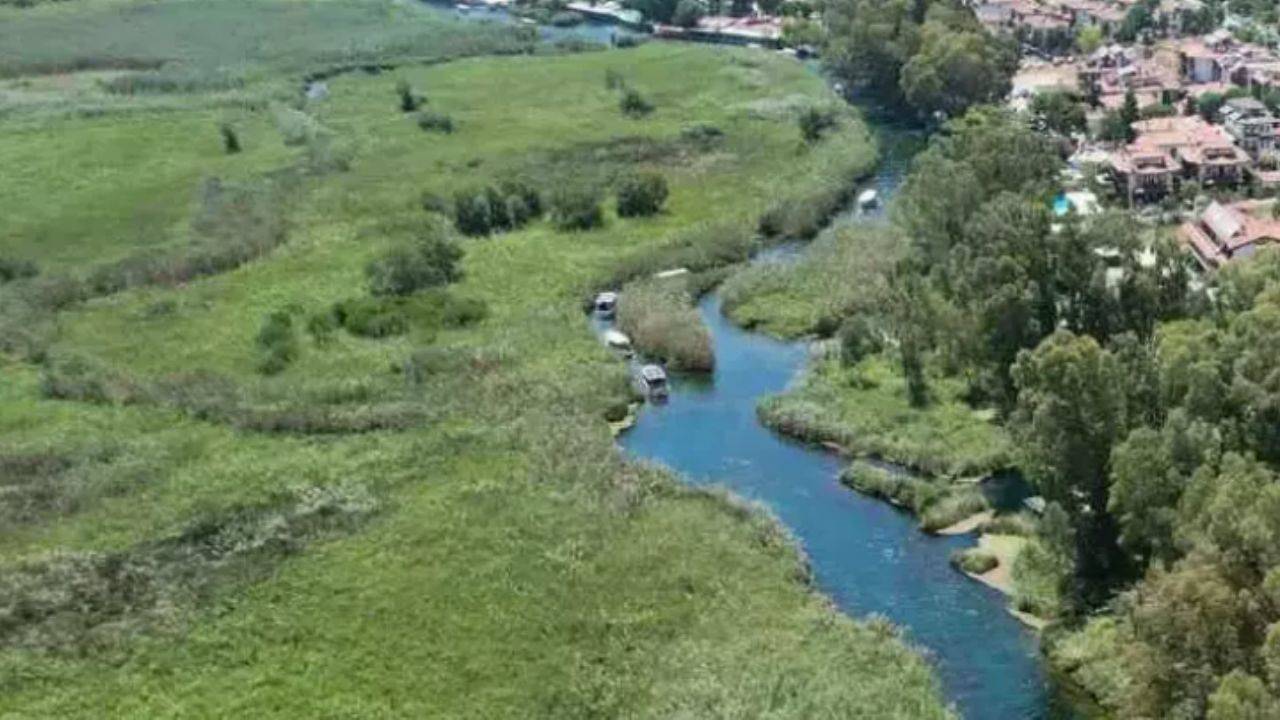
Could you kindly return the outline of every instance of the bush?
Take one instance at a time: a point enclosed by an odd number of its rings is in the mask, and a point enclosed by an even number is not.
[[[455,243],[436,228],[417,241],[395,247],[367,265],[366,270],[370,292],[376,296],[405,296],[425,288],[442,286],[455,281],[462,275],[458,264],[464,252]]]
[[[219,129],[223,142],[224,150],[226,154],[238,154],[241,150],[241,145],[237,134],[235,130],[230,124],[225,123],[220,125]]]
[[[606,68],[604,77],[606,90],[618,90],[624,88],[626,84],[625,80],[621,74],[612,68]]]
[[[451,206],[445,198],[437,194],[428,191],[423,193],[420,200],[420,205],[425,212],[448,216],[451,211]]]
[[[306,329],[316,345],[321,346],[327,345],[331,342],[333,333],[339,325],[332,311],[322,311],[311,314],[307,320]]]
[[[883,348],[883,339],[879,330],[866,315],[860,313],[844,320],[837,331],[842,363],[848,367],[856,366],[863,358],[880,352]]]
[[[808,143],[814,143],[821,139],[825,132],[835,127],[837,123],[835,112],[830,109],[810,107],[803,110],[798,117],[798,122],[803,139]]]
[[[430,132],[437,132],[445,134],[451,134],[454,130],[454,123],[452,119],[449,115],[441,113],[429,111],[424,111],[417,116],[417,124],[422,130]]]
[[[629,117],[636,118],[643,117],[651,113],[656,108],[648,101],[636,90],[632,88],[624,88],[620,103],[620,108],[623,114]]]
[[[669,194],[667,183],[662,175],[650,172],[631,174],[622,179],[617,190],[617,212],[620,217],[637,217],[654,215],[660,212]]]
[[[700,19],[706,15],[706,6],[699,0],[679,0],[674,11],[672,19],[673,24],[686,28],[691,28],[696,27]]]
[[[417,111],[421,105],[425,101],[425,97],[416,94],[410,84],[405,80],[401,80],[397,83],[396,90],[399,100],[399,107],[402,113],[409,113]]]
[[[698,312],[692,305],[691,298],[681,283],[661,280],[649,280],[626,286],[618,301],[617,320],[620,329],[629,335],[638,351],[666,363],[674,370],[712,371],[715,363],[711,337]]]
[[[562,231],[585,231],[604,225],[604,217],[601,205],[601,197],[598,189],[581,186],[575,187],[571,186],[558,189],[551,198],[551,216],[557,228]]]
[[[275,311],[266,316],[256,338],[256,342],[260,355],[257,371],[266,375],[278,374],[297,358],[299,350],[296,334],[290,314],[283,311]]]
[[[404,334],[409,329],[409,317],[402,304],[394,298],[357,298],[334,304],[332,314],[336,322],[353,335],[371,338],[382,338]]]
[[[6,257],[0,257],[0,284],[16,280],[33,277],[38,274],[38,266],[32,261]]]
[[[967,548],[969,549],[958,550],[952,553],[950,560],[953,566],[966,573],[976,575],[982,575],[994,569],[999,565],[999,561],[992,553],[976,548]]]

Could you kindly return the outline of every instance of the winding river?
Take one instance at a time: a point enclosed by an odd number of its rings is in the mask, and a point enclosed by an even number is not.
[[[938,672],[946,696],[966,718],[996,720],[1070,718],[1074,713],[1057,698],[1040,660],[1035,636],[1005,611],[1006,599],[997,592],[960,575],[947,562],[954,549],[975,545],[974,537],[933,537],[920,532],[915,519],[885,503],[854,493],[837,482],[840,461],[833,454],[780,437],[758,423],[754,409],[759,398],[784,390],[803,368],[808,353],[805,344],[782,342],[735,327],[721,315],[719,297],[713,293],[702,300],[700,310],[714,338],[717,364],[713,378],[674,377],[670,403],[646,407],[620,442],[631,454],[662,462],[696,483],[725,485],[737,494],[766,504],[792,531],[810,557],[819,588],[852,617],[880,613],[907,630],[908,639],[925,650]],[[880,128],[886,159],[872,184],[885,199],[899,183],[905,166],[920,141],[905,132]],[[877,222],[878,218],[844,218],[837,222]],[[774,255],[763,262],[786,261]]]

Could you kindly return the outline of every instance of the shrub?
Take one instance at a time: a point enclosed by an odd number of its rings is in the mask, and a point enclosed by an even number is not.
[[[462,274],[458,264],[463,254],[462,250],[450,239],[435,231],[412,243],[395,247],[369,263],[366,269],[370,292],[376,296],[404,296],[425,288],[441,286],[457,280]]]
[[[999,561],[992,553],[976,548],[968,548],[953,552],[950,559],[951,563],[963,572],[976,575],[984,574],[994,569],[999,565]]]
[[[454,132],[455,127],[451,116],[441,113],[429,111],[424,111],[417,116],[417,124],[422,130],[430,132],[437,132],[445,134],[450,134]]]
[[[439,306],[439,321],[442,326],[450,328],[465,327],[482,321],[488,317],[489,311],[487,304],[481,299],[475,298],[460,298],[448,293],[444,293]]]
[[[302,111],[285,107],[278,107],[275,113],[275,121],[285,146],[299,146],[306,145],[324,132],[324,128],[310,115]]]
[[[617,192],[617,212],[620,217],[631,217],[650,216],[659,213],[669,194],[667,183],[663,176],[655,172],[629,174],[620,182]]]
[[[420,205],[425,212],[449,216],[451,209],[449,202],[443,197],[435,193],[427,191],[423,193],[420,200]]]
[[[397,82],[396,90],[399,100],[399,105],[401,112],[406,113],[416,112],[425,99],[425,98],[415,93],[412,87],[407,81],[403,79]]]
[[[11,281],[33,277],[38,274],[38,266],[32,261],[8,257],[0,257],[0,284]]]
[[[808,143],[814,143],[821,139],[826,131],[835,127],[837,123],[835,112],[830,109],[808,107],[801,112],[798,118],[798,122],[803,139]]]
[[[656,108],[636,90],[632,88],[624,88],[620,103],[620,108],[623,114],[629,117],[636,118],[643,117],[651,113]]]
[[[332,309],[332,314],[338,324],[354,335],[371,338],[382,338],[404,334],[409,329],[409,317],[402,304],[394,298],[356,298],[335,304]]]
[[[331,342],[333,333],[338,328],[338,323],[332,311],[328,310],[314,313],[307,318],[306,329],[316,345],[323,346]]]
[[[856,366],[863,358],[880,352],[883,348],[883,338],[878,329],[865,314],[860,313],[843,320],[837,332],[841,354],[841,362],[848,367]]]
[[[617,320],[619,327],[628,334],[639,351],[668,364],[673,370],[711,371],[715,363],[711,337],[698,312],[693,306],[687,290],[678,282],[651,280],[627,285],[619,298]]]
[[[679,0],[672,17],[673,24],[682,27],[689,28],[696,27],[700,19],[706,15],[706,6],[699,0]]]
[[[462,190],[455,193],[454,202],[454,224],[463,235],[478,236],[488,235],[493,229],[492,211],[490,206],[488,194],[481,190]]]
[[[625,87],[625,80],[621,74],[612,68],[606,68],[604,77],[606,90],[618,90]]]
[[[290,314],[284,311],[275,311],[266,316],[256,338],[256,342],[260,355],[257,371],[266,375],[278,374],[297,358],[299,350],[295,329]]]
[[[241,145],[237,134],[234,128],[230,124],[222,123],[219,128],[226,154],[238,154],[241,150]]]
[[[724,136],[724,131],[718,127],[707,123],[695,123],[682,128],[679,136],[682,140],[702,149],[708,148],[721,140]]]
[[[558,189],[551,198],[551,216],[557,228],[563,231],[586,231],[604,225],[604,217],[601,205],[601,197],[598,189],[582,186],[570,186]]]

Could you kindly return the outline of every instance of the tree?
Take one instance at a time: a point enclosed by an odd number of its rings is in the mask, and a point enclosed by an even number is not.
[[[1130,127],[1140,119],[1140,110],[1136,96],[1130,88],[1125,94],[1122,106],[1119,111],[1120,118],[1125,122],[1126,126]],[[1134,139],[1130,136],[1130,140]]]
[[[1091,54],[1101,46],[1105,38],[1100,27],[1096,25],[1085,25],[1077,31],[1075,39],[1075,45],[1081,54],[1087,55]]]
[[[926,23],[922,28],[920,49],[902,68],[900,82],[903,96],[921,115],[930,116],[937,114],[949,117],[957,116],[973,105],[997,101],[1009,93],[1012,71],[1017,65],[1016,55],[1002,42],[978,30],[958,32],[936,23]]]
[[[428,227],[423,236],[411,243],[398,245],[372,261],[365,267],[370,291],[375,296],[405,296],[425,288],[441,286],[453,282],[461,277],[461,270],[458,264],[464,252],[445,233],[439,225],[433,224]]]
[[[1117,527],[1110,513],[1110,450],[1124,423],[1124,376],[1116,359],[1092,338],[1059,330],[1033,350],[1021,353],[1012,371],[1019,394],[1012,427],[1022,449],[1022,467],[1047,500],[1060,504],[1071,518],[1076,534],[1076,570],[1080,599],[1091,606],[1105,599],[1108,590],[1126,574],[1125,562],[1119,552]]]
[[[1208,122],[1216,122],[1218,118],[1218,114],[1226,99],[1222,94],[1209,92],[1200,95],[1196,100],[1196,106],[1198,111],[1202,118]]]
[[[1060,91],[1038,93],[1033,97],[1030,107],[1032,114],[1044,129],[1063,135],[1085,132],[1086,126],[1086,116],[1084,107],[1073,94]]]
[[[1177,539],[1177,531],[1182,519],[1179,515],[1179,505],[1192,477],[1201,467],[1216,464],[1218,452],[1217,441],[1212,426],[1190,419],[1184,411],[1177,409],[1171,413],[1164,427],[1158,431],[1148,427],[1137,428],[1112,452],[1111,495],[1109,510],[1116,516],[1121,528],[1121,543],[1125,549],[1137,556],[1143,566],[1153,560],[1171,563],[1182,555]]]
[[[666,180],[661,174],[651,172],[629,174],[620,182],[617,192],[617,212],[620,217],[638,217],[655,215],[661,211],[669,192]]]
[[[682,27],[689,28],[696,27],[698,23],[706,14],[706,8],[703,2],[699,0],[679,0],[673,13],[672,22],[677,25]]]
[[[1272,285],[1258,297],[1253,308],[1235,317],[1231,323],[1225,357],[1234,358],[1230,392],[1230,398],[1240,414],[1252,450],[1263,460],[1280,464],[1280,373],[1276,372],[1275,359],[1280,353],[1280,289]]]
[[[752,0],[731,0],[730,5],[730,15],[734,17],[744,17],[750,15],[753,10],[753,4]]]
[[[1271,720],[1280,716],[1280,700],[1270,693],[1260,680],[1239,670],[1234,670],[1223,678],[1218,688],[1209,698],[1206,720]]]
[[[1105,113],[1101,122],[1098,135],[1100,140],[1127,144],[1135,139],[1136,133],[1132,127],[1131,123],[1127,122],[1121,112],[1113,110]]]

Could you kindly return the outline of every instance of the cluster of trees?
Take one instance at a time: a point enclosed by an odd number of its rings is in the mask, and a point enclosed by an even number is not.
[[[1171,242],[1120,214],[1052,219],[1048,209],[1060,163],[1052,142],[1015,115],[984,107],[948,124],[919,157],[895,205],[894,219],[913,241],[908,258],[895,269],[891,289],[878,316],[846,319],[841,342],[855,356],[886,347],[897,353],[914,403],[928,403],[930,373],[956,373],[968,381],[972,399],[996,406],[1020,448],[1019,466],[1048,502],[1036,534],[1014,571],[1018,581],[1038,586],[1029,608],[1054,612],[1069,623],[1105,609],[1115,626],[1122,674],[1107,702],[1119,717],[1238,718],[1280,717],[1280,371],[1280,252],[1265,253],[1222,270],[1204,287],[1191,283],[1185,255]]]
[[[826,5],[824,16],[827,31],[823,54],[830,70],[852,87],[864,88],[883,102],[913,108],[921,117],[957,116],[970,106],[1001,100],[1008,92],[1019,58],[1013,41],[985,32],[968,9],[936,0],[833,0]]]
[[[428,210],[450,215],[458,231],[467,236],[483,236],[518,229],[543,214],[544,208],[541,194],[528,183],[516,180],[509,180],[496,185],[464,189],[456,192],[451,206],[432,196],[424,199],[424,207]]]

